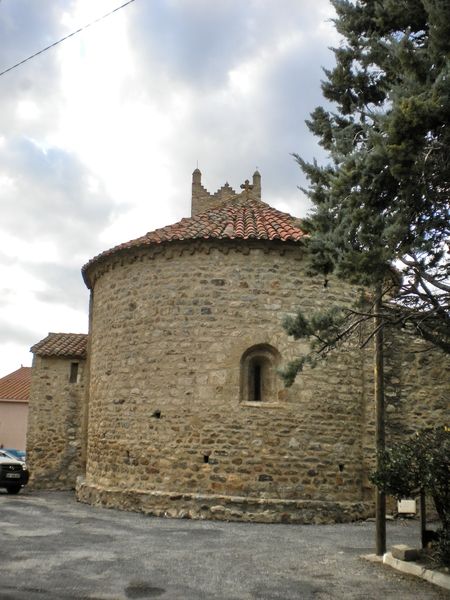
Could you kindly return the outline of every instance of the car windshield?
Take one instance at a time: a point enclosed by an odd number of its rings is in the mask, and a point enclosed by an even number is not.
[[[8,452],[4,450],[0,450],[0,456],[4,458],[7,458],[12,459],[17,461],[18,460],[17,457],[14,456]]]
[[[25,455],[26,455],[25,451],[8,448],[3,448],[3,451],[7,453],[10,456],[19,460],[24,461],[25,461]]]

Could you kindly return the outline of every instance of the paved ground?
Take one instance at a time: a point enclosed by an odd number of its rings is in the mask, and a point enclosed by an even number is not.
[[[383,566],[362,561],[358,556],[373,550],[373,523],[324,526],[269,525],[157,519],[143,515],[91,507],[77,503],[72,494],[57,492],[30,492],[25,489],[19,496],[8,496],[0,489],[0,600],[143,600],[157,598],[164,600],[327,600],[331,599],[368,600],[441,600],[449,597],[448,593],[425,582],[401,575]],[[417,542],[418,522],[396,522],[388,524],[388,544]]]

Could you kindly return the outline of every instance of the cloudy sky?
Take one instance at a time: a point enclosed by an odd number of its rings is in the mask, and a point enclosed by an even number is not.
[[[52,331],[87,332],[88,293],[80,276],[80,267],[98,252],[189,215],[191,175],[198,162],[205,186],[213,192],[227,181],[236,189],[258,167],[262,175],[263,200],[298,217],[307,214],[308,204],[297,186],[304,184],[302,174],[290,154],[294,151],[309,159],[322,156],[304,121],[316,105],[323,103],[320,90],[321,66],[331,66],[334,58],[328,47],[338,43],[331,23],[332,9],[327,0],[136,0],[132,3],[52,49],[0,77],[0,377],[32,361],[29,347]],[[121,5],[126,0],[0,0],[0,72]]]

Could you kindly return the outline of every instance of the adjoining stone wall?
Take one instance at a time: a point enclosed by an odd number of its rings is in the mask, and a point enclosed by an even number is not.
[[[387,357],[386,378],[387,389],[386,394],[387,436],[387,443],[398,441],[402,438],[424,428],[448,425],[450,421],[450,356],[443,353],[429,343],[414,336],[411,331],[406,329],[402,331],[387,331],[386,350]]]
[[[415,432],[426,428],[442,426],[450,422],[450,357],[429,343],[417,337],[408,329],[398,330],[387,327],[384,333],[384,350],[386,447],[405,440]],[[373,496],[373,487],[369,480],[369,474],[376,468],[376,456],[374,450],[375,426],[375,408],[372,366],[373,353],[366,361],[366,390],[367,403],[365,409],[363,437],[362,441],[363,453],[363,486],[364,490],[363,499],[368,500]],[[397,505],[396,499],[388,496],[388,510],[395,512]],[[435,515],[434,508],[430,503],[429,516]]]
[[[384,337],[385,377],[386,446],[402,441],[415,432],[425,428],[444,426],[450,422],[450,357],[429,343],[415,336],[407,329],[401,331],[386,327]],[[372,450],[375,431],[375,411],[373,395],[373,376],[368,372],[367,382],[370,386],[367,391],[368,404],[366,408],[364,444],[365,469],[368,473],[375,468],[375,456]]]
[[[410,330],[405,329],[401,331],[395,330],[386,332],[387,339],[386,344],[387,363],[385,371],[386,387],[386,447],[399,442],[419,431],[426,428],[440,427],[450,424],[450,356],[443,353],[429,343],[414,336]],[[427,499],[427,519],[438,518],[432,498]],[[396,507],[396,499],[391,499],[390,505]]]
[[[27,442],[27,461],[30,471],[30,481],[28,485],[35,488],[58,489],[71,489],[75,487],[76,478],[82,473],[81,460],[81,430],[83,403],[85,390],[84,371],[85,361],[81,359],[50,357],[43,357],[35,355],[33,361],[32,379],[30,393]],[[78,382],[69,383],[71,363],[78,363]]]
[[[240,402],[241,358],[254,345],[268,345],[279,351],[283,363],[295,357],[303,346],[286,335],[280,323],[286,314],[294,314],[299,307],[311,312],[337,299],[351,301],[356,290],[337,283],[325,289],[322,282],[305,276],[300,247],[294,244],[244,241],[230,242],[171,243],[169,247],[150,248],[107,260],[90,275],[94,283],[91,341],[88,442],[86,480],[80,487],[105,490],[130,490],[154,493],[204,494],[272,499],[359,502],[362,498],[362,440],[365,403],[364,354],[353,348],[332,356],[327,363],[305,371],[291,389],[285,390],[280,379],[272,397],[260,402]]]

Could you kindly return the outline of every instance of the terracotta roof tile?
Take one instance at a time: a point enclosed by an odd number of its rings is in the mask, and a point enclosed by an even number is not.
[[[23,400],[27,401],[29,398],[29,393],[31,381],[31,367],[22,367],[17,370],[7,375],[0,379],[0,400],[14,400],[18,401]]]
[[[158,229],[138,238],[119,245],[98,255],[89,261],[82,269],[83,275],[86,281],[86,272],[90,266],[100,260],[123,250],[160,244],[166,242],[188,240],[209,239],[260,239],[279,240],[285,242],[296,242],[301,240],[305,235],[300,226],[300,221],[287,213],[282,212],[259,200],[250,198],[248,199],[240,195],[217,208],[208,210],[189,218],[185,218],[175,224]]]
[[[49,333],[47,337],[42,340],[31,347],[30,351],[40,356],[54,356],[78,358],[85,358],[87,349],[87,334],[61,333]]]

